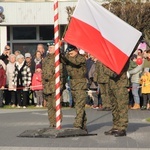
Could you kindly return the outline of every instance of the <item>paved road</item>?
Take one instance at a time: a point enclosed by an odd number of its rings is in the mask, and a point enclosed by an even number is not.
[[[56,138],[26,138],[18,137],[21,133],[27,130],[31,130],[44,128],[48,127],[49,123],[47,117],[47,113],[46,109],[0,109],[0,150],[58,150],[56,149],[63,150],[105,150],[131,150],[129,149],[135,150],[139,149],[150,150],[150,123],[146,122],[146,118],[150,117],[150,111],[132,110],[129,111],[129,125],[126,137],[121,137],[107,136],[103,134],[103,132],[110,129],[112,124],[111,119],[112,119],[111,112],[105,111],[101,112],[91,109],[86,109],[88,119],[88,123],[87,125],[89,133],[97,133],[97,136],[82,136],[78,137]],[[62,128],[68,128],[73,127],[72,123],[73,123],[75,115],[75,109],[65,108],[63,111],[63,117]]]

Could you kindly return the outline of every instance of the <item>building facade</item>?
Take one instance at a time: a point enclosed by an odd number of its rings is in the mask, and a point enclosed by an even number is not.
[[[0,0],[0,6],[3,10],[3,14],[5,18],[0,24],[0,53],[2,53],[6,44],[9,44],[11,47],[13,52],[17,50],[18,50],[22,51],[23,55],[25,52],[31,52],[32,54],[35,52],[37,44],[41,43],[45,45],[46,47],[46,43],[53,39],[54,37],[54,6],[54,1],[50,0]],[[60,36],[61,38],[64,33],[64,31],[68,23],[67,19],[68,15],[66,9],[67,6],[75,7],[77,0],[60,0],[58,1],[59,7],[58,9],[59,13],[59,28]]]

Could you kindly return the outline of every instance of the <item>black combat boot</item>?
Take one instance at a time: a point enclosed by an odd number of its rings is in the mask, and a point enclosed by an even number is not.
[[[117,130],[119,131],[114,134],[115,137],[126,136],[126,131],[124,130]]]
[[[51,124],[49,127],[50,128],[56,128],[56,125]]]
[[[119,129],[112,128],[111,130],[107,131],[104,132],[105,135],[115,135],[116,132],[117,134],[118,130]]]

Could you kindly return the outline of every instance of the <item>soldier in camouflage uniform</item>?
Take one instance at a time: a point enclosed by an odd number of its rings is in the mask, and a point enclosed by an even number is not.
[[[43,59],[42,66],[42,78],[43,90],[44,98],[47,102],[48,112],[48,118],[50,123],[50,127],[52,128],[56,127],[56,109],[55,92],[55,58],[54,53],[55,51],[54,46],[54,42],[50,42],[52,43],[48,43],[48,52],[47,56]],[[62,68],[61,63],[60,65],[60,71]]]
[[[113,135],[116,137],[122,136],[126,136],[126,131],[128,124],[128,108],[129,94],[127,88],[129,85],[129,81],[127,77],[126,73],[128,69],[128,63],[127,63],[124,68],[122,72],[118,75],[109,69],[110,68],[105,67],[104,71],[106,75],[108,75],[110,78],[109,87],[110,91],[109,91],[111,96],[112,110],[113,122],[113,126],[111,130],[107,131],[104,132],[105,135]]]
[[[67,49],[68,51],[68,52],[63,60],[66,65],[67,72],[70,77],[70,85],[73,98],[75,103],[76,115],[74,125],[75,128],[79,128],[85,130],[86,130],[86,120],[87,122],[86,114],[85,110],[86,98],[87,83],[85,75],[86,73],[85,57],[82,55],[80,55],[76,47],[72,45],[69,45]]]
[[[106,111],[110,111],[111,109],[111,104],[109,92],[109,76],[108,76],[104,74],[104,70],[105,66],[101,63],[102,62],[96,61],[96,66],[94,76],[94,81],[95,81],[99,84],[101,97],[102,99],[102,104],[103,108],[96,109],[99,111],[103,110]]]

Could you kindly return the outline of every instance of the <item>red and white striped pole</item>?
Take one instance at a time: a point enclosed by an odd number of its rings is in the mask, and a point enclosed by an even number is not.
[[[58,15],[58,0],[54,0],[54,32],[55,48],[55,85],[56,93],[55,97],[56,101],[56,129],[60,129],[61,127],[61,114],[60,99],[60,70],[59,65],[60,67],[59,54],[59,30]]]

